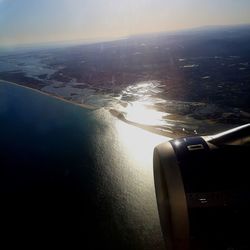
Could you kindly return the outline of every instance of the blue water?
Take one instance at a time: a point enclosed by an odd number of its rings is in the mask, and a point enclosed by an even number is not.
[[[104,109],[94,111],[86,110],[80,107],[39,93],[25,88],[5,83],[0,83],[0,179],[1,219],[0,228],[3,233],[2,238],[18,241],[20,245],[32,245],[35,249],[43,243],[50,246],[54,243],[57,248],[61,246],[76,249],[165,249],[160,228],[154,190],[152,162],[152,154],[153,147],[164,139],[121,122],[114,118]]]

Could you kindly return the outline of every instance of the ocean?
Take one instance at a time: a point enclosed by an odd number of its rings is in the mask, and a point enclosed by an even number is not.
[[[73,249],[164,249],[164,244],[160,228],[154,186],[152,157],[154,146],[169,139],[129,125],[115,118],[104,108],[91,111],[70,103],[42,94],[36,91],[11,84],[2,82],[0,86],[0,177],[1,221],[0,226],[3,238],[11,244],[13,240],[21,245],[30,245],[35,249],[43,244],[47,246],[66,247]]]

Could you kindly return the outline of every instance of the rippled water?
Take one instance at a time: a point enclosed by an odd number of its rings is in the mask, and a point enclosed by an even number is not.
[[[111,116],[109,112],[103,108],[93,111],[85,110],[77,106],[55,99],[21,87],[0,83],[0,90],[0,167],[0,189],[2,200],[1,228],[8,238],[10,232],[12,237],[20,237],[25,241],[27,234],[30,238],[37,239],[36,244],[41,241],[45,242],[52,238],[59,245],[69,244],[72,248],[75,243],[81,248],[88,249],[164,249],[164,245],[159,224],[155,195],[153,177],[152,154],[154,146],[168,139],[126,124]]]

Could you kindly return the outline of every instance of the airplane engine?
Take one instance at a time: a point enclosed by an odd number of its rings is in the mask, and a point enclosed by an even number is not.
[[[221,249],[229,250],[238,249],[250,249],[250,176],[249,172],[250,164],[250,124],[242,126],[213,136],[200,137],[188,137],[170,141],[157,146],[154,151],[154,172],[155,186],[159,215],[163,234],[166,244],[168,250],[205,249]]]

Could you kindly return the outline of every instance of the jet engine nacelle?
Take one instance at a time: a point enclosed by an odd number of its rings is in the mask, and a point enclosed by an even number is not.
[[[159,214],[163,234],[168,250],[205,249],[226,249],[250,249],[250,177],[249,173],[250,163],[250,124],[242,126],[217,135],[202,137],[190,137],[174,140],[161,144],[154,149],[154,173],[156,194]]]

